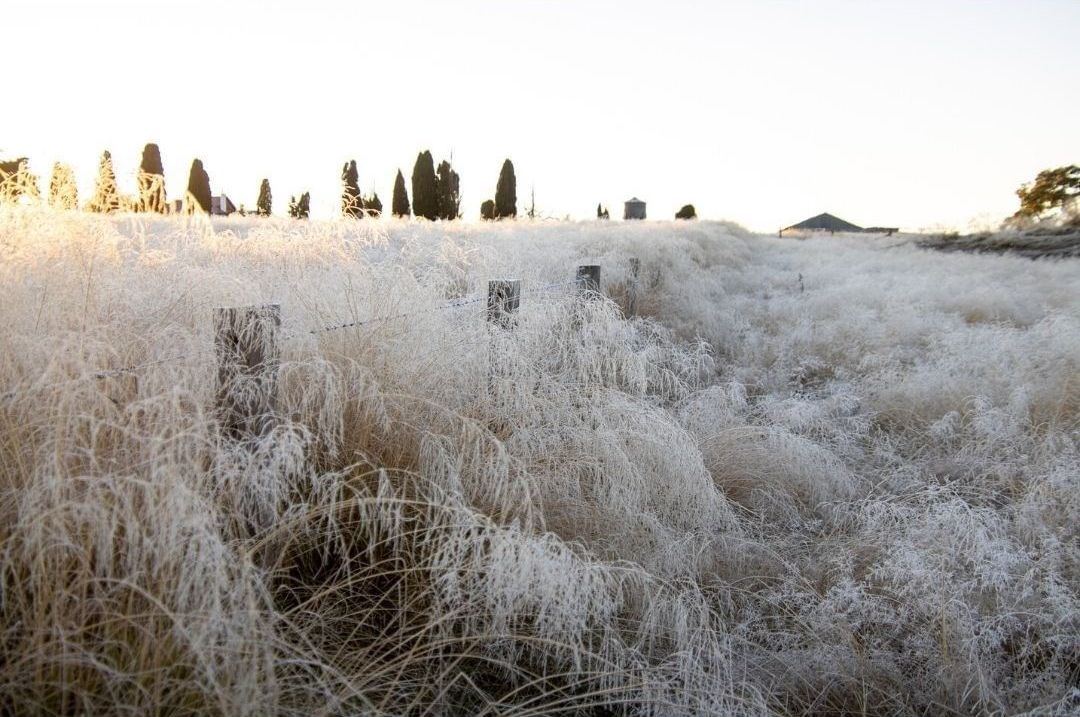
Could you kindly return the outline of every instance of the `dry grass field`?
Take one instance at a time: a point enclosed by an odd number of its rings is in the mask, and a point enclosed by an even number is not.
[[[930,251],[862,235],[787,241],[716,222],[513,222],[492,224],[114,217],[22,207],[0,209],[0,710],[11,714],[304,715],[784,715],[1077,714],[1080,692],[1080,261]],[[216,411],[215,307],[281,304],[277,421],[258,442],[230,440]],[[488,279],[522,279],[522,301],[513,329],[493,328],[485,319]],[[603,301],[581,301],[568,283],[579,264],[600,264]],[[640,259],[636,316],[628,316],[632,256]]]

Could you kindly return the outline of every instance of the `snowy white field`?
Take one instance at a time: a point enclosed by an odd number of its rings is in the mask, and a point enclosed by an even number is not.
[[[799,241],[756,236],[726,223],[511,223],[503,225],[116,218],[24,208],[0,212],[0,712],[25,714],[686,714],[1076,714],[1080,701],[1080,261],[926,252],[900,240],[855,236]],[[283,306],[280,428],[253,453],[221,439],[216,416],[212,308],[271,302]],[[514,330],[489,330],[482,301],[445,309],[446,301],[480,296],[491,278],[522,278],[525,294]],[[561,283],[582,263],[600,263],[608,301],[582,304]],[[623,317],[630,256],[641,260],[640,318]],[[313,335],[311,329],[404,315]]]

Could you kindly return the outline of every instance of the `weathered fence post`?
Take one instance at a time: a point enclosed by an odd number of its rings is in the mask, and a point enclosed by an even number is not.
[[[515,314],[520,306],[521,280],[493,280],[488,282],[487,322],[500,330],[507,331],[513,328],[515,321]],[[500,368],[503,364],[500,358],[498,349],[499,331],[489,332],[488,363],[488,394],[494,397],[497,377],[503,372]]]
[[[583,297],[588,298],[595,298],[600,296],[600,273],[601,267],[598,265],[582,265],[577,267],[576,277],[578,294]]]
[[[630,279],[627,292],[627,312],[629,316],[637,316],[638,309],[639,289],[640,259],[636,257],[629,257],[630,273]]]
[[[488,308],[487,317],[488,321],[504,329],[512,328],[514,316],[520,305],[521,289],[521,280],[494,280],[488,282]]]
[[[280,357],[277,333],[280,326],[280,304],[270,305],[214,309],[215,343],[218,367],[217,409],[225,434],[236,440],[263,437],[273,428],[276,408],[277,378]]]

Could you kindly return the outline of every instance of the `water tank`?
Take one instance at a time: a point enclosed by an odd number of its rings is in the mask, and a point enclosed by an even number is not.
[[[624,203],[624,220],[646,220],[646,202],[635,197]]]

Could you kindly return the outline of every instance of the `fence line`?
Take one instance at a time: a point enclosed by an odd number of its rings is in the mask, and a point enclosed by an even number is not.
[[[483,313],[491,316],[490,295],[474,295],[454,300],[433,308],[419,309],[381,317],[375,317],[311,329],[303,334],[292,334],[281,337],[281,341],[289,341],[303,335],[315,335],[442,311],[455,309],[484,302],[490,303]],[[22,393],[45,390],[83,381],[100,380],[135,374],[146,368],[191,358],[197,354],[189,353],[113,369],[105,369],[50,384],[24,389],[12,389],[0,395],[0,401],[7,401]],[[577,287],[579,295],[597,295],[598,281],[593,282],[591,273],[581,274],[584,267],[580,267],[574,279],[549,283],[530,288],[519,288],[516,296],[550,294],[563,287]],[[639,262],[635,257],[630,259],[635,279]],[[595,269],[598,279],[599,267],[590,265],[589,269]],[[517,309],[516,304],[512,311]]]

